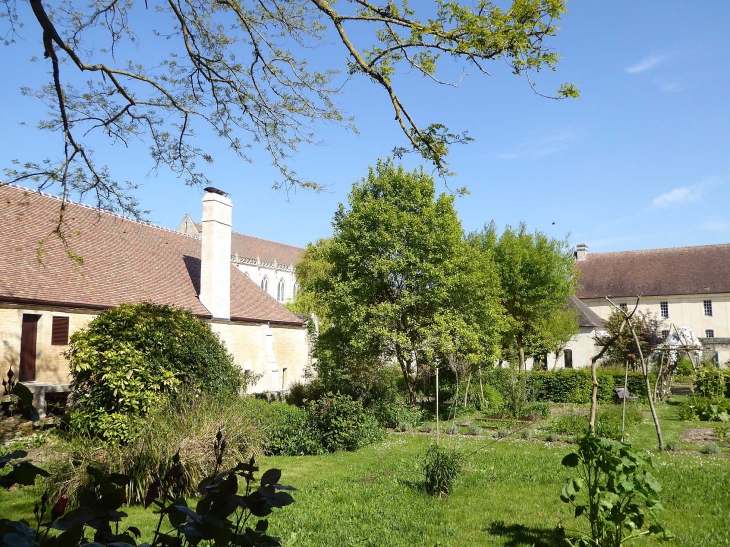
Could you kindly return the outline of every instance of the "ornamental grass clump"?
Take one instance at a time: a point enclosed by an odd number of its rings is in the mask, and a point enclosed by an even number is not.
[[[434,496],[443,497],[451,493],[455,482],[461,472],[463,463],[463,457],[458,451],[433,444],[428,448],[423,465],[423,472],[425,476],[425,489]]]

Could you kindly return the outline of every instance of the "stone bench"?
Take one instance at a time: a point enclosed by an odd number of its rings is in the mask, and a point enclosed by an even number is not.
[[[620,402],[624,400],[629,401],[635,401],[640,398],[636,396],[631,396],[629,390],[622,387],[614,388],[614,391]]]
[[[22,382],[33,394],[33,404],[41,417],[45,417],[47,410],[47,394],[57,394],[60,396],[68,396],[71,392],[71,388],[70,384],[61,384],[38,382]]]

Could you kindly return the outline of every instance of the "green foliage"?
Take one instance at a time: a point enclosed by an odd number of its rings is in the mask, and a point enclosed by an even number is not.
[[[449,422],[445,428],[445,432],[450,435],[454,435],[459,433],[460,429],[458,425],[453,422]]]
[[[499,415],[503,408],[504,404],[504,399],[502,395],[495,386],[486,383],[483,387],[484,397],[486,404],[486,409],[481,409],[492,415]]]
[[[482,428],[477,425],[473,424],[471,424],[467,429],[467,434],[477,436],[482,434],[483,432]]]
[[[713,365],[705,366],[697,372],[694,381],[694,392],[702,397],[718,399],[725,396],[728,385],[725,370]]]
[[[414,374],[417,360],[420,370],[435,363],[439,355],[458,354],[473,364],[496,357],[499,334],[502,324],[498,280],[494,268],[486,258],[469,253],[453,203],[454,197],[443,193],[437,198],[433,178],[420,169],[409,173],[389,160],[379,162],[360,183],[353,185],[348,208],[341,204],[333,220],[334,233],[332,238],[309,250],[304,258],[311,256],[311,268],[306,269],[308,277],[301,287],[302,299],[312,299],[330,322],[317,339],[318,372],[326,376],[336,371],[348,378],[371,376],[384,361],[398,362],[411,404],[415,402]]]
[[[578,469],[578,477],[569,478],[561,490],[560,499],[574,507],[576,518],[583,516],[590,522],[591,532],[579,541],[580,546],[619,547],[623,543],[646,534],[654,535],[662,539],[668,539],[673,536],[656,520],[663,508],[659,500],[660,485],[649,470],[654,466],[650,458],[637,453],[628,446],[618,441],[586,435],[579,442],[578,451],[567,455],[562,461],[563,466]],[[647,525],[648,516],[654,521],[644,530]]]
[[[65,442],[57,442],[48,468],[52,475],[44,485],[52,495],[63,495],[73,500],[83,498],[90,485],[90,478],[85,470],[89,465],[129,477],[125,486],[127,499],[130,504],[141,503],[154,475],[159,475],[171,457],[177,453],[184,473],[180,480],[186,496],[195,495],[197,485],[206,476],[213,472],[215,463],[209,456],[210,441],[219,429],[225,430],[227,444],[225,465],[232,465],[262,451],[266,433],[250,399],[238,398],[222,400],[211,395],[194,395],[186,393],[150,414],[136,437],[123,445],[116,445],[78,436],[72,436]]]
[[[361,402],[352,400],[349,396],[328,394],[318,400],[310,402],[303,408],[278,402],[251,401],[250,412],[254,413],[266,437],[265,448],[268,453],[286,455],[313,455],[344,450],[353,451],[383,439],[386,434],[372,413],[364,409]]]
[[[600,437],[612,438],[617,440],[621,439],[622,421],[622,409],[621,405],[610,405],[612,406],[603,407],[598,410],[596,418],[596,435]],[[626,427],[638,425],[643,422],[643,413],[640,406],[635,403],[626,403],[625,421]]]
[[[520,370],[524,370],[524,356],[555,351],[577,332],[577,313],[565,311],[569,297],[575,294],[578,276],[572,251],[567,241],[553,239],[540,232],[529,233],[523,223],[517,229],[507,226],[502,234],[498,237],[496,225],[492,223],[479,232],[469,235],[469,242],[475,250],[490,254],[498,272],[501,289],[501,300],[506,310],[509,320],[503,343],[504,348],[517,351],[520,364]]]
[[[222,397],[237,395],[244,382],[243,376],[217,335],[204,323],[187,311],[148,303],[126,304],[104,311],[85,328],[72,335],[68,352],[74,390],[74,403],[71,419],[71,427],[79,433],[96,436],[113,443],[128,442],[138,434],[145,417],[183,386]]]
[[[691,359],[685,355],[682,355],[678,360],[676,366],[676,376],[690,377],[694,375],[695,371],[694,366]]]
[[[605,346],[610,340],[614,341],[604,355],[604,363],[610,366],[622,368],[627,362],[632,370],[639,370],[641,365],[636,343],[627,325],[620,331],[625,316],[619,311],[614,309],[605,323],[604,329],[595,335],[596,345]],[[648,359],[653,349],[663,342],[664,338],[661,334],[662,322],[657,316],[648,310],[644,312],[637,310],[631,318],[631,323],[637,335],[644,358]]]
[[[519,373],[518,376],[524,376],[525,390],[528,401],[582,404],[589,403],[592,389],[592,381],[589,369],[559,369],[555,371],[531,371],[527,373]],[[614,387],[623,387],[624,381],[624,371],[611,369],[598,369],[597,373],[598,385],[598,401],[604,403],[614,402],[615,398]],[[513,380],[511,369],[496,368],[484,374],[485,388],[489,385],[499,393],[505,395],[509,400],[514,389],[513,387],[518,380]],[[632,396],[643,396],[646,390],[643,374],[631,371],[628,375],[628,388]]]
[[[708,444],[703,447],[702,452],[709,455],[715,455],[721,452],[721,451],[720,447],[715,444]]]
[[[718,422],[730,422],[730,400],[726,398],[717,398],[713,399],[708,397],[692,396],[683,401],[678,410],[679,418],[683,420],[694,420]]]
[[[413,426],[419,425],[423,419],[423,412],[419,407],[410,405],[406,403],[397,401],[385,401],[381,403],[376,403],[371,407],[374,415],[380,425],[387,428],[393,428],[404,423]]]
[[[425,456],[422,469],[425,476],[425,487],[427,491],[433,495],[441,497],[448,495],[452,491],[454,484],[462,470],[463,462],[463,456],[456,450],[447,448],[432,444],[428,449]]]
[[[153,504],[159,517],[158,524],[150,543],[139,543],[141,531],[122,522],[127,516],[121,509],[127,498],[125,489],[131,477],[117,473],[108,473],[92,466],[85,467],[90,477],[88,494],[76,508],[67,511],[70,499],[62,495],[51,508],[49,496],[45,493],[34,508],[36,526],[32,529],[27,521],[0,520],[0,539],[4,545],[23,547],[73,547],[90,544],[101,546],[160,547],[172,545],[185,546],[199,545],[203,542],[222,547],[280,545],[278,538],[267,535],[268,521],[263,518],[271,514],[273,508],[281,508],[295,502],[288,492],[295,489],[280,485],[281,470],[269,468],[257,482],[254,475],[258,470],[253,457],[247,462],[241,462],[226,471],[222,469],[227,444],[219,430],[214,445],[214,471],[197,485],[198,503],[194,508],[189,507],[185,494],[187,488],[184,484],[185,469],[178,455],[174,455],[161,473],[155,476],[144,496],[145,509]],[[15,476],[2,487],[7,488],[13,484],[33,484],[38,473]],[[36,469],[27,460],[14,465],[13,473],[24,466]],[[15,459],[24,458],[24,453],[10,456]],[[238,494],[240,481],[244,493]]]

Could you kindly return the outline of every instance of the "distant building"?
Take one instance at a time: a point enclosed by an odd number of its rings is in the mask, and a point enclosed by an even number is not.
[[[640,310],[653,312],[663,323],[665,332],[669,330],[671,324],[689,327],[702,343],[705,350],[705,357],[714,357],[721,365],[730,360],[730,244],[599,253],[589,253],[586,244],[579,244],[576,253],[576,265],[582,274],[579,282],[581,287],[577,295],[583,303],[604,320],[611,314],[611,307],[605,297],[611,298],[617,305],[631,309],[635,304],[637,296],[641,296]]]
[[[264,290],[278,301],[284,303],[293,301],[298,289],[294,272],[294,267],[305,249],[234,232],[231,238],[231,262]],[[179,232],[196,237],[202,237],[202,224],[193,221],[190,215],[186,214],[178,228]]]

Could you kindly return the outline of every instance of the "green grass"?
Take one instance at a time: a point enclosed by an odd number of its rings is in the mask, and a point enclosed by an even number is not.
[[[275,466],[283,470],[282,483],[297,487],[295,504],[272,514],[270,532],[281,537],[285,546],[435,546],[549,546],[551,531],[560,523],[573,529],[577,522],[569,508],[558,499],[559,490],[570,473],[559,462],[574,446],[563,442],[548,443],[511,437],[497,442],[486,437],[442,436],[442,444],[459,449],[466,455],[465,468],[451,495],[445,499],[432,498],[422,490],[420,468],[426,449],[436,436],[414,433],[390,435],[384,442],[355,452],[303,457],[270,457],[259,461],[262,470]],[[677,536],[674,545],[709,546],[730,544],[730,498],[730,461],[726,449],[718,456],[688,452],[656,454],[656,437],[651,419],[647,412],[643,424],[629,428],[629,438],[636,448],[655,453],[656,475],[662,485],[663,520]],[[17,518],[22,514],[31,515],[35,498],[25,490],[17,492],[0,492],[0,512],[4,517]],[[665,404],[659,406],[665,441],[677,440],[686,427],[708,427],[707,423],[679,422],[676,418],[676,406]],[[129,508],[130,522],[142,528],[147,539],[155,521],[151,511]],[[653,544],[653,540],[639,540],[637,544]],[[693,450],[698,447],[683,445],[682,450]]]

